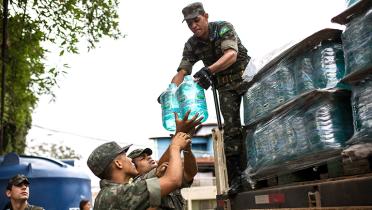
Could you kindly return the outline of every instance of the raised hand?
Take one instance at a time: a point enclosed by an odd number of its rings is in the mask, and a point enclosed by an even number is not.
[[[168,166],[168,162],[165,162],[163,163],[159,166],[158,166],[156,170],[155,175],[160,178],[161,177],[163,176]]]
[[[196,127],[201,124],[201,120],[205,117],[199,117],[199,113],[195,114],[189,121],[188,119],[189,115],[191,111],[192,110],[188,110],[182,120],[180,119],[179,118],[177,113],[175,112],[176,131],[176,135],[178,132],[182,132],[187,133],[191,136],[193,135]]]
[[[189,134],[182,132],[178,132],[173,138],[171,144],[172,145],[180,147],[181,150],[183,150],[188,147],[191,143],[191,136]]]

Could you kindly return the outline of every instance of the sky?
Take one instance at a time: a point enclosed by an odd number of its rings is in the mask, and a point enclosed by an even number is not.
[[[171,133],[162,128],[161,113],[161,108],[156,99],[167,87],[175,73],[180,61],[184,44],[192,34],[185,23],[182,23],[183,17],[181,11],[183,7],[195,1],[183,0],[160,0],[156,1],[146,0],[121,0],[119,10],[121,31],[127,36],[121,40],[104,39],[97,44],[97,48],[88,52],[83,47],[78,55],[68,55],[63,58],[58,58],[54,55],[49,55],[48,63],[52,65],[67,62],[71,68],[67,69],[68,74],[59,79],[59,87],[55,89],[56,100],[50,103],[50,96],[42,97],[33,114],[33,125],[27,137],[28,146],[44,143],[53,143],[66,145],[72,148],[81,155],[83,163],[95,147],[107,141],[116,141],[123,146],[128,143],[134,144],[133,148],[144,147],[153,147],[153,143],[150,137],[167,136]],[[342,12],[346,7],[345,0],[240,0],[203,0],[204,8],[209,14],[209,21],[225,20],[233,24],[243,44],[248,49],[248,53],[257,63],[267,54],[284,45],[297,42],[324,28],[344,28],[339,25],[330,23],[331,18]],[[209,112],[208,122],[217,122],[210,88],[206,93]],[[199,61],[194,67],[193,73],[200,69],[203,65]]]

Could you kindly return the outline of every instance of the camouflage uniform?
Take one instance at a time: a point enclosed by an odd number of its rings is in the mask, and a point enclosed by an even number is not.
[[[147,209],[151,206],[159,206],[160,202],[160,184],[158,178],[150,178],[152,179],[141,180],[141,181],[129,184],[120,184],[112,182],[108,180],[100,180],[100,187],[101,189],[95,200],[94,206],[94,210],[122,210],[126,209],[135,210]]]
[[[28,205],[25,209],[26,210],[44,210],[44,208],[32,205]],[[10,205],[12,204],[9,204],[9,207],[6,207],[2,210],[13,210],[13,209]]]
[[[209,34],[209,40],[203,40],[199,39],[194,35],[186,42],[183,53],[183,57],[179,66],[178,71],[182,69],[186,70],[191,75],[192,67],[197,61],[202,60],[205,66],[210,66],[223,56],[224,51],[228,49],[233,49],[238,53],[236,62],[223,71],[219,72],[214,75],[214,79],[219,93],[220,107],[224,120],[224,133],[225,151],[229,181],[231,185],[231,180],[240,175],[240,173],[245,167],[245,163],[239,163],[243,159],[238,156],[246,154],[239,148],[243,148],[242,139],[243,138],[241,125],[240,112],[241,99],[248,87],[246,82],[243,81],[241,76],[250,59],[247,53],[246,48],[242,45],[240,40],[234,29],[232,24],[223,21],[217,22],[210,22],[208,26]]]
[[[153,178],[133,183],[125,183],[123,184],[115,183],[109,180],[104,179],[103,174],[105,170],[114,159],[120,154],[128,151],[130,145],[121,148],[116,142],[108,142],[97,147],[90,155],[87,162],[88,166],[97,177],[101,178],[100,185],[101,189],[95,200],[94,206],[94,210],[136,210],[146,209],[150,207],[154,207],[160,205],[160,200],[161,196],[160,191],[160,183],[158,178]]]
[[[14,176],[10,179],[9,180],[6,189],[9,190],[13,189],[12,188],[12,186],[18,186],[19,184],[26,183],[29,185],[30,184],[28,179],[25,175],[21,174],[19,174]],[[27,203],[27,208],[26,206],[25,210],[43,210],[45,209],[41,207],[28,204]],[[3,210],[12,210],[11,202],[9,202],[4,208]]]
[[[185,210],[186,208],[186,201],[182,196],[181,192],[181,188],[182,188],[189,187],[191,186],[192,182],[187,183],[184,179],[182,185],[182,187],[170,193],[165,197],[162,197],[160,206],[156,209],[161,210]],[[150,179],[148,178],[156,177],[155,172],[156,174],[156,168],[141,176],[137,176],[133,181],[133,182],[137,182],[143,180]]]
[[[44,210],[44,208],[37,206],[32,205],[28,205],[28,207],[24,210]]]

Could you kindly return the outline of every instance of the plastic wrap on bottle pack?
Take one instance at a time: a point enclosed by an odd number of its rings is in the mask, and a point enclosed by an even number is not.
[[[252,80],[254,76],[257,72],[257,69],[254,63],[254,59],[251,59],[248,64],[242,76],[243,80],[248,82]]]
[[[351,144],[355,144],[363,142],[366,143],[372,143],[372,75],[369,75],[368,77],[352,85],[352,96],[351,101],[353,113],[354,131],[354,136],[346,143]]]
[[[274,109],[305,93],[316,89],[333,88],[338,87],[347,89],[347,86],[339,82],[344,78],[345,72],[343,53],[341,44],[337,41],[330,41],[326,40],[309,50],[293,58],[285,58],[277,65],[273,66],[270,72],[255,83],[249,88],[244,97],[244,124],[248,125],[257,121],[264,117]]]
[[[338,156],[345,143],[353,134],[353,128],[350,101],[350,93],[347,91],[313,91],[309,93],[304,97],[296,99],[290,106],[272,116],[271,119],[256,124],[254,129],[251,129],[246,138],[248,165],[246,172],[249,177],[257,177],[270,175],[272,173],[291,171],[311,165],[318,162],[324,161],[334,156],[337,151]]]
[[[263,78],[261,81],[257,82],[250,87],[243,98],[244,102],[244,118],[245,124],[251,123],[258,119],[262,118],[265,114],[269,112],[279,105],[284,103],[289,100],[295,96],[294,81],[293,75],[287,65],[282,64],[277,66],[275,70],[268,76]]]
[[[301,93],[310,91],[316,89],[317,85],[314,83],[315,71],[313,66],[312,59],[309,53],[306,53],[300,57],[295,61],[294,68],[297,70],[292,72],[294,72],[294,76],[296,83],[296,88],[298,93]]]
[[[315,80],[316,88],[325,88],[342,87],[343,84],[339,84],[339,81],[344,78],[345,74],[345,70],[344,57],[343,51],[341,43],[335,43],[332,41],[326,41],[328,40],[322,42],[320,46],[319,46],[311,52],[313,60],[312,61],[314,66],[315,72]]]
[[[372,8],[364,13],[351,19],[351,21],[347,24],[345,29],[342,35],[343,48],[344,52],[346,69],[347,74],[370,68],[372,68]]]

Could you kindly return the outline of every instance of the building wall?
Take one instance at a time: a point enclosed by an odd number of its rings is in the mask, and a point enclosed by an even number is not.
[[[187,209],[190,210],[204,210],[215,209],[216,207],[216,195],[217,193],[216,186],[198,186],[200,187],[195,187],[185,188],[181,190],[182,196],[186,199],[187,203]]]
[[[213,144],[211,136],[200,137],[196,136],[192,138],[192,150],[196,158],[197,157],[209,157],[213,156]],[[154,158],[158,160],[160,157],[165,151],[169,145],[172,138],[168,137],[161,137],[159,138],[154,139],[155,143],[155,147],[156,152],[154,152]]]

